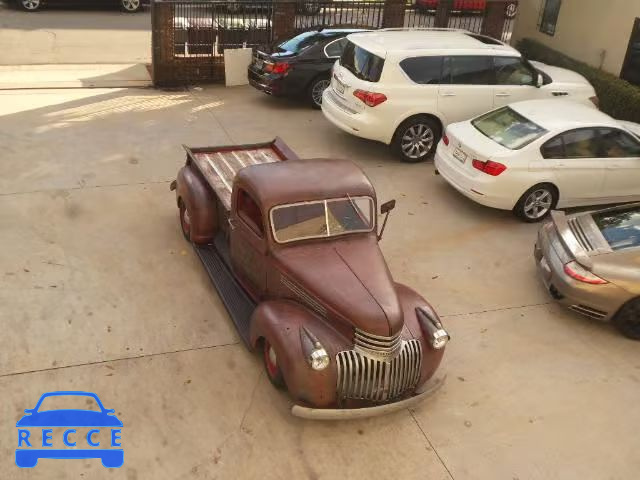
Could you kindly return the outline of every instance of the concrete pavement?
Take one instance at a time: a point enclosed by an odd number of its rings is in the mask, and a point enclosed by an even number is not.
[[[625,339],[607,326],[588,321],[551,303],[536,279],[531,252],[537,226],[519,223],[508,213],[483,208],[464,199],[433,174],[433,164],[400,165],[383,146],[338,132],[317,112],[295,103],[265,96],[248,87],[208,89],[169,93],[131,89],[0,92],[0,245],[0,320],[5,333],[0,339],[0,453],[1,478],[83,478],[140,479],[278,478],[579,479],[635,479],[640,468],[636,428],[639,421],[640,365],[636,343]],[[381,418],[341,423],[315,423],[290,417],[288,396],[273,389],[263,373],[260,358],[245,351],[204,271],[180,235],[173,194],[167,188],[185,157],[180,146],[265,141],[279,134],[301,157],[336,156],[355,159],[372,179],[380,199],[398,198],[381,245],[395,279],[416,288],[437,307],[453,337],[442,368],[448,370],[448,382],[435,397],[418,407]],[[44,391],[64,389],[94,391],[123,421],[124,467],[107,471],[98,460],[41,460],[35,469],[19,470],[13,462],[17,421]]]
[[[59,64],[78,64],[151,63],[151,41],[150,14],[148,10],[134,14],[128,14],[109,7],[85,9],[71,8],[50,8],[37,12],[23,12],[0,3],[0,65]]]

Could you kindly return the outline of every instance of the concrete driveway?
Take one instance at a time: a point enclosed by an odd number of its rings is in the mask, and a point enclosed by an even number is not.
[[[433,164],[408,165],[397,162],[383,146],[351,137],[332,128],[318,112],[292,102],[266,97],[248,87],[232,88],[212,87],[197,91],[166,93],[149,90],[85,90],[0,92],[0,322],[4,333],[0,338],[0,469],[2,478],[93,479],[332,478],[463,479],[635,479],[640,468],[637,427],[640,422],[640,361],[637,343],[625,339],[607,326],[583,319],[552,304],[536,279],[531,254],[537,226],[519,223],[508,213],[483,208],[464,199],[433,174]],[[375,419],[340,423],[304,422],[289,415],[290,399],[270,386],[259,357],[245,350],[199,262],[180,234],[173,195],[167,186],[184,160],[180,144],[201,145],[266,141],[279,134],[302,156],[346,157],[357,161],[371,178],[381,200],[398,199],[381,245],[396,279],[421,291],[443,316],[453,338],[444,358],[449,380],[436,396],[414,409]],[[13,462],[17,439],[15,423],[44,391],[81,390],[96,392],[123,422],[124,467],[108,471],[96,460],[41,460],[35,469],[19,470]],[[61,432],[54,430],[54,445],[60,445]]]

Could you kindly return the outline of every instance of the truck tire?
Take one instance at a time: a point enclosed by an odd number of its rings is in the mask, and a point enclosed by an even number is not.
[[[267,375],[271,383],[277,388],[281,390],[286,390],[286,386],[283,374],[277,362],[277,357],[275,351],[267,339],[265,338],[262,343],[263,345],[263,361]]]
[[[217,206],[218,200],[215,194],[201,175],[194,167],[187,165],[179,171],[176,181],[176,190],[181,229],[186,240],[196,244],[208,244],[212,243],[219,228]]]
[[[180,220],[181,229],[184,237],[188,242],[191,242],[190,234],[191,230],[191,226],[190,217],[189,213],[182,199],[179,199],[178,203]]]

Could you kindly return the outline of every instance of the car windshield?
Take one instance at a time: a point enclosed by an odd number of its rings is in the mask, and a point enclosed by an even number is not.
[[[612,250],[618,250],[640,246],[640,205],[635,205],[631,207],[619,210],[607,212],[598,212],[592,214],[593,219],[610,246]]]
[[[483,134],[501,145],[509,149],[514,150],[520,149],[547,133],[547,130],[536,124],[518,113],[509,107],[504,107],[499,109],[485,114],[472,121],[472,125]]]
[[[370,82],[377,82],[380,78],[384,63],[384,59],[360,47],[349,41],[345,47],[340,60],[340,64],[358,78]]]
[[[315,43],[323,36],[316,31],[309,32],[305,32],[282,43],[278,47],[279,51],[285,52],[286,51],[294,53],[298,53],[304,49],[315,44]]]
[[[65,409],[101,411],[99,406],[93,397],[84,395],[52,395],[44,398],[38,409],[39,412],[54,410]]]
[[[333,237],[356,232],[370,232],[374,226],[373,218],[374,206],[372,198],[368,197],[348,197],[342,198],[298,203],[274,207],[271,211],[271,221],[274,238],[279,243],[285,243],[304,239]]]

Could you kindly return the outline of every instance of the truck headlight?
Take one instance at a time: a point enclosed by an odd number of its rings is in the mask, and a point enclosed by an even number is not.
[[[300,337],[302,349],[306,357],[308,362],[312,369],[318,371],[323,370],[329,366],[330,362],[330,358],[327,352],[319,341],[317,337],[305,327],[300,327]]]
[[[317,345],[319,348],[314,349],[309,356],[308,360],[312,369],[317,370],[323,370],[328,366],[330,362],[330,358],[328,354],[324,348],[318,343]]]
[[[443,326],[434,310],[429,306],[416,307],[416,314],[424,334],[434,349],[442,349],[447,344],[450,339],[450,336]]]

